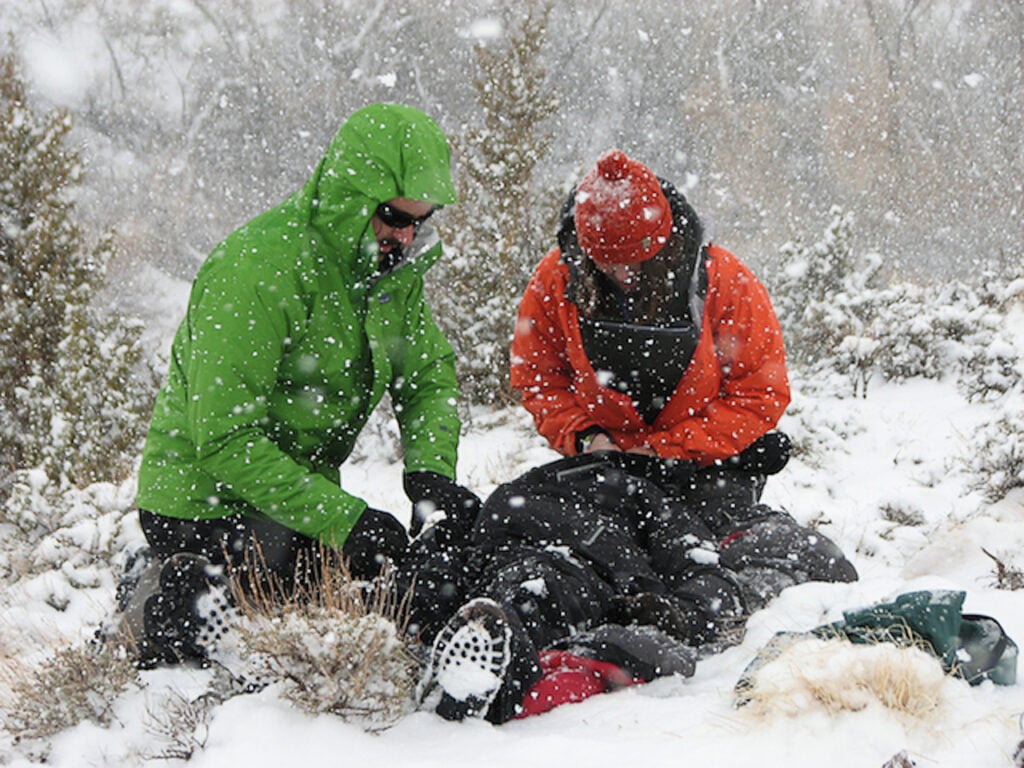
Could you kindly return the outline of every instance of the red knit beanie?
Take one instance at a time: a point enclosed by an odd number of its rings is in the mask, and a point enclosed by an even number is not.
[[[672,228],[672,213],[668,202],[655,175],[647,166],[629,158],[617,148],[603,153],[595,166],[578,185],[575,198],[575,222],[579,244],[584,253],[599,264],[642,263],[657,254],[669,239]]]

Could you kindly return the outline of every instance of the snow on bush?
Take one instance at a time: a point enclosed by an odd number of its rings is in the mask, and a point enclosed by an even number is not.
[[[106,570],[111,561],[116,561],[137,535],[138,529],[133,515],[134,479],[117,484],[101,482],[82,488],[66,488],[54,482],[41,470],[26,470],[18,472],[0,518],[0,540],[6,555],[0,558],[0,579],[9,580],[55,571],[61,572],[73,588],[95,587],[99,585],[98,569]]]
[[[883,280],[883,258],[875,253],[856,259],[851,246],[852,216],[837,208],[819,243],[786,245],[781,256],[785,266],[769,287],[786,337],[787,353],[795,367],[804,371],[811,383],[830,372],[846,376],[848,394],[866,396],[868,384],[875,375],[886,381],[902,382],[914,378],[942,379],[952,377],[970,401],[992,400],[1011,389],[1024,371],[1020,350],[1006,328],[1006,307],[1021,294],[1020,281],[987,279],[977,288],[956,282],[924,286]]]
[[[132,685],[138,683],[138,673],[123,645],[98,643],[60,649],[35,669],[25,669],[12,673],[15,677],[4,710],[4,727],[19,739],[40,740],[87,720],[107,727],[114,718],[114,701]]]
[[[277,617],[248,621],[242,627],[246,652],[249,656],[246,668],[257,679],[270,684],[280,684],[280,695],[299,709],[310,714],[330,713],[370,731],[388,728],[410,711],[418,664],[406,640],[401,637],[395,624],[379,615],[369,614],[356,616],[321,606],[293,607]]]
[[[371,585],[353,581],[343,565],[326,566],[314,589],[284,598],[261,590],[251,597],[235,591],[242,609],[236,624],[238,644],[220,652],[228,667],[249,689],[278,684],[282,697],[304,712],[315,714],[330,713],[372,732],[388,728],[409,711],[420,665],[405,630],[405,604],[399,601],[391,574],[384,574]]]
[[[971,488],[981,492],[989,502],[995,502],[1004,498],[1015,489],[1024,488],[1024,411],[1024,391],[1019,385],[998,400],[993,416],[974,433],[962,461],[972,479]]]

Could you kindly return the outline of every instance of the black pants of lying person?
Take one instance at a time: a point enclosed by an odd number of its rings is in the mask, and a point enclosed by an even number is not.
[[[836,545],[823,536],[799,525],[792,517],[758,504],[766,473],[781,468],[779,435],[770,437],[729,466],[701,469],[690,464],[619,453],[582,455],[545,465],[495,489],[473,522],[448,520],[417,538],[402,570],[405,583],[412,585],[412,627],[433,644],[431,667],[420,693],[445,718],[483,716],[496,724],[516,716],[542,673],[539,652],[559,647],[616,664],[640,679],[692,669],[695,650],[707,654],[739,640],[746,617],[789,585],[810,581],[853,581],[858,574]]]

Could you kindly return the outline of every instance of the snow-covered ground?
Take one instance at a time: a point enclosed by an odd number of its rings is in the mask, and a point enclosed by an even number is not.
[[[808,584],[792,588],[751,618],[744,643],[701,663],[691,679],[662,679],[497,727],[480,721],[451,724],[426,711],[413,713],[388,730],[372,735],[329,714],[313,717],[300,713],[271,690],[232,698],[215,708],[195,736],[198,747],[188,764],[197,767],[309,765],[402,766],[583,766],[659,765],[879,767],[902,749],[920,766],[952,768],[1009,766],[1021,736],[1024,686],[969,685],[950,677],[934,682],[933,700],[922,713],[892,709],[876,698],[861,696],[857,708],[832,711],[796,696],[773,706],[736,708],[732,687],[759,649],[779,630],[806,630],[842,617],[842,612],[924,587],[966,591],[965,611],[994,615],[1014,639],[1024,640],[1024,593],[995,588],[995,563],[983,550],[1018,568],[1024,548],[1024,496],[1018,494],[992,506],[970,491],[958,461],[987,408],[964,402],[952,384],[912,380],[902,385],[873,384],[865,400],[803,395],[798,381],[796,401],[782,425],[802,441],[812,440],[820,452],[799,457],[769,483],[764,499],[833,536],[856,564],[862,578],[854,584]],[[11,585],[1,596],[0,653],[31,663],[62,638],[86,637],[109,610],[113,600],[114,573],[100,567],[82,590],[63,583],[82,574],[67,568]],[[85,723],[52,738],[47,764],[64,768],[137,765],[169,748],[155,731],[153,714],[163,696],[202,694],[211,673],[202,670],[164,669],[144,673],[145,688],[128,692],[116,704],[117,721],[107,729]],[[522,411],[475,412],[467,425],[461,451],[461,480],[485,496],[499,483],[553,457]],[[376,506],[408,515],[399,472],[379,437],[370,439],[343,472],[346,485]],[[809,656],[798,665],[805,674],[822,664],[851,687],[856,664],[870,663],[851,650],[823,662]],[[13,743],[5,733],[0,741],[0,764],[28,766],[39,745]],[[903,651],[896,663],[925,684],[939,663]],[[94,489],[91,504],[117,510],[130,501],[130,487]],[[128,545],[139,538],[135,526],[105,534],[103,519],[79,524]],[[780,673],[798,680],[796,668]]]

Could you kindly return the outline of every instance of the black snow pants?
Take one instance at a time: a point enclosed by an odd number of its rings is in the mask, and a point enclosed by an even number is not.
[[[377,574],[376,552],[370,550],[371,540],[364,537],[350,537],[340,555],[316,540],[299,533],[257,512],[239,513],[212,519],[181,519],[139,510],[140,525],[152,551],[160,560],[167,560],[177,553],[186,552],[206,557],[211,563],[229,567],[242,589],[286,596],[298,589],[313,593],[321,582],[323,568],[339,567],[341,559],[345,559],[353,576],[358,579],[371,579]]]

